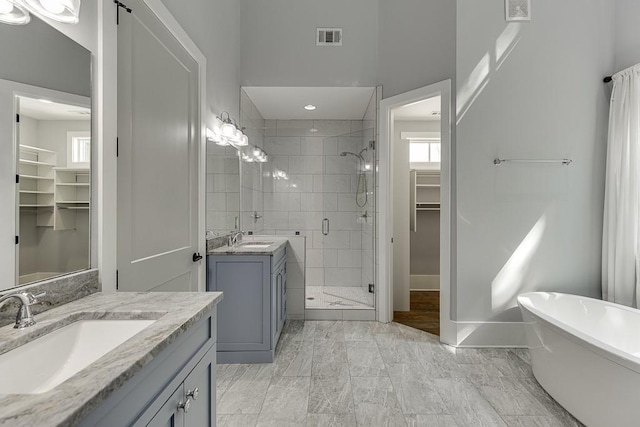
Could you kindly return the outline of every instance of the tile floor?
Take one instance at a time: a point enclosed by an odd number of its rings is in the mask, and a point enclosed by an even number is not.
[[[361,287],[329,286],[306,286],[305,309],[312,309],[322,308],[331,309],[374,309],[374,294],[367,292]]]
[[[273,364],[251,365],[217,365],[217,406],[219,427],[276,426],[442,426],[500,426],[537,427],[582,426],[540,387],[532,376],[527,351],[515,349],[455,349],[440,344],[435,336],[397,323],[322,321],[288,321],[277,349],[277,358]]]

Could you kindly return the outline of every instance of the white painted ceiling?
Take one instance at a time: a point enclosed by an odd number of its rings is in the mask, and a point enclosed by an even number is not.
[[[270,120],[292,120],[296,119],[321,120],[362,120],[375,89],[371,87],[243,87],[245,91],[265,119]],[[309,104],[315,105],[317,109],[313,111],[304,110],[304,106]]]
[[[37,120],[54,120],[58,121],[67,120],[91,120],[91,112],[89,108],[82,107],[58,103],[45,103],[36,99],[25,97],[19,97],[20,101],[20,114],[30,117]]]
[[[441,96],[436,96],[419,102],[403,106],[393,110],[395,120],[406,121],[440,121],[440,115],[433,115],[434,112],[441,112]]]

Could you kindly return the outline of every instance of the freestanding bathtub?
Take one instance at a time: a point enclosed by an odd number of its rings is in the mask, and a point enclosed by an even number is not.
[[[585,297],[556,293],[534,292],[520,295],[518,301],[526,326],[527,342],[530,349],[533,372],[537,380],[552,397],[584,424],[590,427],[613,427],[640,426],[640,310]]]

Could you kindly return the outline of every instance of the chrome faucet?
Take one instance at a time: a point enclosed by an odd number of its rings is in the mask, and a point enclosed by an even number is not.
[[[244,235],[244,231],[236,231],[231,233],[228,239],[228,246],[232,247],[236,245],[239,241],[240,237]]]
[[[17,299],[21,304],[20,308],[17,314],[14,328],[19,329],[27,328],[36,324],[35,320],[31,311],[31,305],[38,303],[38,299],[47,293],[42,293],[36,296],[27,292],[23,292],[21,293],[16,293],[7,295],[0,297],[0,307],[13,298]]]

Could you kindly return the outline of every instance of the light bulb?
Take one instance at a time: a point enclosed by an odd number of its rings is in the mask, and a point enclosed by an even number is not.
[[[257,147],[256,146],[253,150],[254,157],[255,156],[260,156],[261,152],[261,150]]]
[[[53,14],[60,14],[60,13],[64,12],[65,8],[64,4],[58,0],[40,0],[40,2],[43,8],[47,11]]]
[[[229,138],[233,138],[235,136],[236,128],[232,123],[224,123],[221,128],[222,131],[222,135]]]
[[[56,21],[71,24],[78,23],[79,19],[81,0],[20,0],[21,3],[29,10],[34,13]]]
[[[233,138],[236,143],[238,143],[238,145],[242,145],[242,140],[243,134],[241,130],[236,128],[236,130]]]
[[[11,12],[12,12],[13,8],[14,7],[12,3],[7,0],[0,0],[0,14],[7,14]]]

